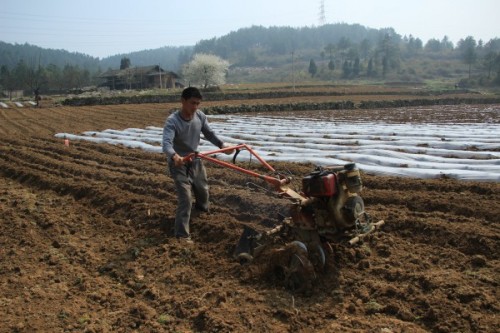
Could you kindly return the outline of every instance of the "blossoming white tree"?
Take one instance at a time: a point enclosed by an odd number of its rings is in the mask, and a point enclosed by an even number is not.
[[[183,69],[183,74],[186,81],[190,84],[201,85],[205,88],[211,85],[219,86],[226,82],[226,74],[229,66],[229,62],[217,56],[203,53],[197,53],[193,58]]]

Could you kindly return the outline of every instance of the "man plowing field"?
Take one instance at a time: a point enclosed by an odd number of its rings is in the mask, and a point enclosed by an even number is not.
[[[252,262],[254,258],[268,250],[269,269],[280,271],[286,285],[293,288],[303,288],[316,278],[316,271],[321,271],[326,264],[327,254],[332,252],[331,244],[347,237],[350,244],[354,244],[384,223],[383,221],[373,222],[370,216],[365,212],[363,199],[359,195],[362,189],[362,183],[359,171],[354,163],[338,166],[324,168],[318,167],[309,174],[302,178],[302,189],[297,192],[289,187],[290,178],[278,172],[246,144],[231,146],[224,144],[211,129],[205,115],[198,108],[202,98],[198,89],[191,87],[184,90],[181,98],[182,108],[168,117],[163,132],[163,150],[167,156],[170,173],[175,183],[178,199],[178,204],[175,221],[175,236],[191,243],[189,225],[193,201],[192,192],[195,197],[194,208],[200,211],[208,211],[209,196],[206,172],[201,160],[207,160],[211,162],[263,180],[272,186],[276,194],[290,200],[289,212],[280,225],[271,230],[260,233],[246,226],[233,255],[242,263]],[[241,150],[246,150],[264,166],[271,175],[264,175],[235,165],[236,158]],[[201,153],[197,152],[201,134],[220,149]],[[218,159],[212,156],[219,153],[231,154],[236,151],[232,164]]]

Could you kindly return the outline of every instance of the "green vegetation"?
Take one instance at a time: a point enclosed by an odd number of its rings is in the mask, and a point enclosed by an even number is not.
[[[237,30],[219,38],[199,41],[194,47],[168,47],[115,56],[100,60],[86,55],[59,50],[49,50],[26,44],[14,45],[0,42],[0,91],[7,92],[23,89],[29,95],[38,89],[42,94],[65,93],[72,90],[79,91],[88,86],[99,86],[101,69],[159,64],[164,68],[184,74],[181,68],[190,68],[186,64],[190,63],[195,55],[203,53],[219,57],[230,64],[224,80],[230,84],[253,83],[291,83],[295,85],[318,82],[340,85],[394,83],[412,86],[425,85],[439,89],[481,87],[491,87],[500,86],[500,38],[495,38],[489,41],[476,41],[472,36],[466,36],[455,45],[445,36],[441,40],[433,39],[426,42],[412,36],[400,36],[392,28],[372,29],[357,25],[339,23],[303,28],[254,26]],[[184,84],[189,84],[184,77]]]

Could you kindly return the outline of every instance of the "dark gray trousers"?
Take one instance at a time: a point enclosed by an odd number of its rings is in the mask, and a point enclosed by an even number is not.
[[[193,161],[180,167],[176,167],[171,162],[169,166],[170,174],[174,181],[176,188],[178,203],[175,221],[175,237],[190,237],[190,223],[191,211],[193,203],[193,193],[196,208],[202,211],[207,211],[209,207],[209,189],[206,171],[201,159],[194,159]]]

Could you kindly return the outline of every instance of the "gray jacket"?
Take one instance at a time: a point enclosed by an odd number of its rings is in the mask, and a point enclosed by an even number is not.
[[[206,116],[201,110],[197,110],[192,120],[187,121],[182,118],[179,110],[169,116],[166,121],[163,131],[162,150],[167,156],[169,162],[175,153],[181,156],[185,156],[198,150],[198,146],[200,142],[201,132],[206,139],[216,146],[222,148],[223,142],[217,136],[210,127]]]

